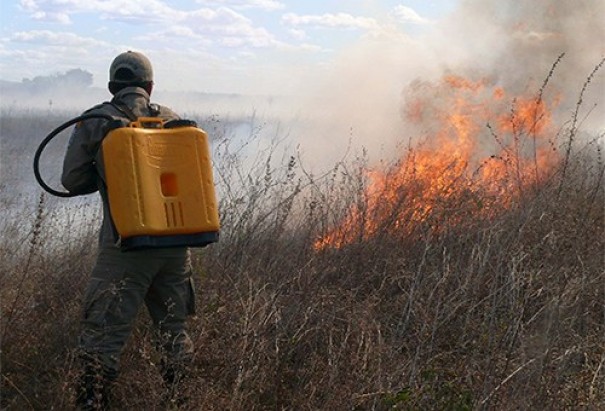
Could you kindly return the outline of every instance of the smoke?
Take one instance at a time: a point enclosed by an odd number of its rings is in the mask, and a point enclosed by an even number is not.
[[[324,68],[324,72],[308,87],[300,93],[303,99],[303,108],[299,111],[307,116],[304,120],[304,135],[301,139],[302,153],[317,165],[329,165],[340,159],[351,146],[355,149],[362,147],[373,157],[379,157],[387,151],[395,137],[401,137],[405,131],[405,125],[401,122],[400,110],[402,90],[410,80],[415,78],[421,73],[433,70],[436,65],[429,63],[435,59],[431,54],[431,50],[422,48],[420,43],[400,33],[386,32],[364,38],[357,44],[341,53],[337,59]]]
[[[392,157],[397,144],[415,137],[431,124],[411,124],[407,117],[411,98],[418,98],[424,86],[432,100],[448,97],[439,95],[441,80],[445,75],[459,76],[474,81],[483,81],[493,89],[503,88],[511,100],[514,95],[536,96],[558,57],[565,54],[551,76],[543,94],[545,101],[557,101],[553,122],[562,126],[573,113],[581,90],[589,75],[605,55],[605,3],[601,0],[526,0],[511,2],[495,0],[463,0],[454,12],[437,22],[424,35],[412,37],[401,32],[388,31],[364,38],[357,46],[345,51],[327,70],[324,77],[310,95],[302,112],[309,112],[308,127],[301,141],[308,158],[334,161],[352,143],[366,148],[373,160]],[[603,131],[604,69],[596,73],[584,96],[582,118],[591,112],[581,123],[585,131],[596,133]]]
[[[599,0],[582,0],[571,2],[563,0],[527,0],[512,2],[503,2],[495,0],[464,0],[458,10],[442,24],[436,34],[437,38],[448,39],[447,44],[432,39],[440,53],[448,56],[450,67],[465,72],[474,70],[485,76],[490,76],[508,90],[518,93],[529,87],[539,86],[558,55],[565,52],[565,59],[556,72],[556,84],[565,95],[577,95],[584,80],[605,54],[605,19],[605,3]]]

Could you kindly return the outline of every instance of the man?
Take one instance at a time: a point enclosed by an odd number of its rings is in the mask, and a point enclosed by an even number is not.
[[[120,353],[131,331],[137,312],[141,305],[146,305],[157,331],[157,345],[162,353],[161,373],[172,396],[192,353],[192,343],[186,331],[186,316],[194,313],[194,297],[191,276],[189,251],[186,247],[152,249],[122,252],[118,247],[115,228],[110,217],[104,177],[104,165],[99,156],[100,147],[109,121],[105,119],[88,119],[77,125],[70,139],[63,165],[62,183],[69,192],[82,195],[100,191],[104,213],[99,239],[99,253],[85,295],[79,343],[82,362],[82,373],[77,390],[77,405],[82,409],[96,409],[108,407],[108,395],[110,384],[118,375]],[[126,123],[138,117],[159,117],[165,120],[179,119],[173,111],[165,107],[150,103],[153,81],[152,65],[142,53],[128,51],[117,56],[111,64],[108,87],[114,97],[111,102],[101,104],[88,110],[86,114],[107,114]]]

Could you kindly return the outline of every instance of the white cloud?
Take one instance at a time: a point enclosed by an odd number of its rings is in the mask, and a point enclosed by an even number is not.
[[[420,16],[416,11],[409,7],[402,5],[398,5],[393,9],[392,13],[395,18],[400,21],[405,23],[424,24],[428,24],[432,22],[427,19]]]
[[[162,0],[114,0],[110,1],[104,0],[21,0],[20,5],[23,10],[30,14],[32,18],[68,22],[71,15],[82,13],[100,13],[100,18],[110,20],[121,20],[146,22],[151,23],[184,20],[190,15],[203,16],[210,18],[215,14],[222,15],[229,11],[238,14],[231,9],[260,8],[266,10],[276,10],[284,7],[283,3],[273,0],[200,0],[196,2],[206,7],[194,10],[181,10]]]
[[[279,49],[286,51],[303,51],[309,53],[309,52],[314,53],[323,52],[327,50],[321,46],[316,44],[307,43],[303,43],[295,46],[287,44],[285,44]]]
[[[254,29],[253,22],[246,17],[228,8],[220,8],[215,10],[211,9],[200,9],[192,12],[180,14],[174,23],[187,25],[197,32],[216,33],[232,35],[237,35],[250,34]]]
[[[34,18],[43,16],[58,15],[63,15],[67,16],[84,13],[98,13],[101,19],[108,20],[146,23],[151,24],[156,23],[179,22],[191,18],[200,18],[204,20],[211,20],[221,17],[227,16],[246,19],[228,7],[208,8],[203,8],[187,11],[176,8],[161,0],[114,0],[110,1],[104,0],[21,0],[22,8]]]
[[[158,27],[148,34],[143,33],[135,38],[139,40],[150,40],[166,42],[187,38],[195,41],[198,46],[206,47],[216,43],[233,47],[270,47],[281,45],[266,28],[256,26],[249,18],[228,7],[209,8],[205,7],[189,11],[174,8],[161,0],[116,0],[112,1],[94,0],[21,0],[21,7],[34,18],[50,20],[52,15],[55,22],[70,23],[70,15],[81,13],[97,13],[102,20],[122,21],[131,24],[135,23]],[[277,7],[282,3],[272,0],[210,0],[205,2],[209,4],[231,4],[249,7],[255,6],[266,8]]]
[[[174,44],[175,41],[184,42],[189,46],[194,46],[197,48],[207,49],[212,45],[212,41],[205,36],[199,34],[189,27],[181,26],[172,26],[160,31],[153,31],[133,37],[133,40],[152,43],[158,46],[164,45],[164,46],[169,47]]]
[[[300,41],[308,39],[308,35],[307,34],[304,30],[292,28],[292,29],[289,30],[290,35],[294,38]]]
[[[287,13],[282,16],[282,22],[287,25],[290,25],[295,27],[302,26],[337,28],[354,28],[372,30],[381,28],[376,20],[372,18],[362,17],[358,17],[345,13],[335,13],[337,14],[328,13],[320,15],[300,15],[293,13]]]
[[[173,35],[180,37],[186,37],[198,41],[200,45],[209,46],[213,44],[218,44],[230,47],[242,47],[246,46],[257,47],[269,47],[281,44],[272,34],[264,28],[255,26],[250,19],[228,8],[220,8],[215,10],[211,9],[200,9],[192,12],[176,15],[173,21],[167,22],[168,28],[157,31],[158,37],[163,37],[164,41],[171,42]]]
[[[59,23],[64,24],[70,24],[71,20],[68,14],[64,13],[52,13],[40,11],[32,13],[32,17],[36,20]]]
[[[54,22],[71,23],[70,16],[81,13],[101,13],[100,18],[121,20],[122,19],[146,21],[159,21],[173,17],[177,11],[166,5],[163,1],[157,0],[114,0],[110,1],[98,0],[21,0],[20,5],[22,9],[31,15],[34,19]]]
[[[30,31],[15,32],[10,38],[10,41],[42,45],[64,47],[68,48],[75,47],[80,47],[84,48],[88,47],[105,46],[110,46],[107,42],[102,41],[89,37],[82,37],[70,32],[60,32],[45,30],[34,30]]]
[[[280,10],[285,8],[285,6],[282,2],[274,0],[196,0],[196,3],[201,4],[208,7],[217,6],[225,6],[232,7],[238,9],[249,9],[253,8],[262,9],[268,11]]]

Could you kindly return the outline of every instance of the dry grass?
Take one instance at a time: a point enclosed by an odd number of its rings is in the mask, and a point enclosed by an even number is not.
[[[464,223],[436,231],[434,222],[469,207],[463,197],[405,233],[392,232],[316,252],[312,243],[347,212],[352,202],[363,200],[362,158],[338,164],[325,176],[311,177],[293,156],[275,160],[276,149],[269,147],[264,155],[242,170],[242,151],[232,147],[227,135],[214,146],[223,225],[221,243],[195,252],[199,314],[189,322],[197,350],[190,377],[184,384],[192,403],[188,409],[219,410],[285,409],[340,410],[605,409],[605,267],[603,258],[605,228],[602,141],[581,143],[575,121],[561,147],[565,160],[541,184],[503,212],[481,219],[463,211]],[[27,209],[20,208],[2,221],[0,292],[2,313],[2,407],[8,409],[70,409],[73,400],[74,356],[82,291],[94,260],[94,226],[79,221],[94,221],[90,206],[74,206],[68,228],[60,207],[49,210],[42,196]],[[122,358],[123,371],[114,390],[116,409],[158,409],[161,386],[146,313],[142,313]],[[405,201],[398,205],[403,210],[411,204]],[[22,220],[32,225],[24,232]],[[413,200],[412,188],[405,198]]]

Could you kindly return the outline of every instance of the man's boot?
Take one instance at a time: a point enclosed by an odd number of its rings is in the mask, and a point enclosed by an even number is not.
[[[76,397],[76,406],[78,410],[86,411],[99,410],[108,410],[110,406],[109,397],[109,389],[111,381],[98,372],[98,370],[92,367],[87,367],[78,382]]]
[[[165,388],[163,399],[164,405],[169,406],[174,406],[179,407],[187,404],[188,399],[183,392],[183,387],[181,383],[184,376],[183,369],[180,367],[165,366],[167,365],[162,360],[162,376]]]

